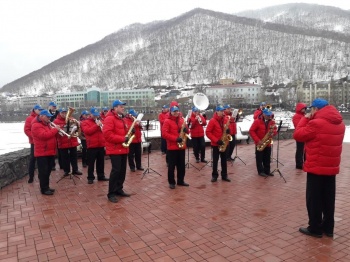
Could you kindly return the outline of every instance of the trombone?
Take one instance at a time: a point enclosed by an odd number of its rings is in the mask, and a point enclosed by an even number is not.
[[[62,136],[66,135],[69,139],[71,136],[72,135],[70,135],[63,130],[61,128],[57,125],[50,121],[49,122],[50,126],[54,128],[55,128],[59,127],[61,129],[59,129],[58,133]]]

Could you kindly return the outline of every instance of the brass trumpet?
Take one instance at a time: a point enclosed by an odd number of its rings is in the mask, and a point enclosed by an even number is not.
[[[62,136],[65,135],[69,138],[70,138],[70,135],[63,130],[61,128],[58,133]],[[59,126],[50,121],[49,122],[50,126],[54,128],[60,127]]]

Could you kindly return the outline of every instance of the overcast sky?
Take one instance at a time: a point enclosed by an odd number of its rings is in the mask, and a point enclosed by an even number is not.
[[[198,7],[206,9],[228,13],[234,13],[251,9],[259,9],[264,7],[300,1],[269,0],[159,0],[26,0],[0,0],[0,87],[44,66],[61,57],[100,40],[104,37],[132,23],[145,23],[157,20],[165,20],[173,18]],[[306,3],[312,3],[339,7],[350,11],[350,0],[316,0],[314,1],[302,1]]]

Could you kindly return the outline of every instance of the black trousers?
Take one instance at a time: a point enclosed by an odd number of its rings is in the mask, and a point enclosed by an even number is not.
[[[335,205],[336,183],[336,175],[318,175],[310,173],[307,173],[306,198],[306,204],[308,213],[309,221],[309,228],[312,232],[317,233],[322,233],[323,231],[327,233],[333,233],[334,229],[334,219]]]
[[[95,162],[96,164],[96,171],[98,179],[104,178],[105,177],[104,172],[104,147],[100,147],[96,148],[88,148],[87,150],[88,158],[87,156],[88,171],[88,175],[87,179],[89,180],[93,180],[95,179],[94,172]]]
[[[256,164],[256,165],[258,173],[261,173],[270,174],[270,170],[271,152],[271,147],[264,147],[266,148],[262,151],[258,151],[255,146]]]
[[[30,151],[30,156],[28,170],[29,178],[34,178],[35,164],[36,158],[34,156],[34,144],[31,144]]]
[[[128,160],[129,165],[130,169],[135,169],[135,161],[136,163],[136,168],[140,168],[142,167],[141,162],[141,158],[142,152],[141,147],[141,143],[131,143],[129,147]]]
[[[232,155],[236,144],[236,140],[235,135],[231,135],[232,137],[232,141],[229,141],[229,143],[227,147],[227,159],[233,158],[232,157]]]
[[[70,166],[72,166],[72,170],[73,172],[78,171],[77,158],[77,148],[75,147],[69,147],[71,148],[67,148],[59,149],[59,153],[61,157],[62,165],[63,169],[65,173],[69,173],[70,171]]]
[[[86,140],[82,139],[81,138],[82,152],[82,164],[86,164],[88,163],[87,154],[87,147]]]
[[[42,193],[48,190],[49,190],[49,180],[52,167],[52,163],[54,162],[54,156],[40,156],[42,157],[37,157],[38,171],[38,175],[40,182],[40,188]]]
[[[219,151],[219,147],[217,146],[212,146],[213,162],[212,177],[214,178],[218,178],[218,161],[220,156],[221,162],[221,177],[223,178],[227,178],[227,158],[226,160],[227,153],[227,149],[226,147],[226,151],[222,152]]]
[[[205,160],[205,141],[204,136],[202,137],[192,137],[192,140],[191,138],[194,153],[195,157],[197,160],[202,159],[200,160]]]
[[[126,175],[127,159],[127,154],[123,154],[121,155],[110,155],[111,162],[112,168],[110,174],[109,182],[109,186],[108,197],[116,196],[118,192],[122,191],[123,189],[123,184],[125,180]]]
[[[161,138],[161,151],[162,153],[166,153],[167,151],[167,144],[165,139],[163,138]]]
[[[167,150],[168,162],[168,180],[169,184],[173,184],[174,185],[176,184],[175,177],[175,166],[177,170],[177,184],[182,183],[184,182],[185,172],[185,151],[187,150]]]
[[[304,143],[302,142],[297,142],[296,140],[296,148],[295,159],[296,167],[302,168],[304,161]]]

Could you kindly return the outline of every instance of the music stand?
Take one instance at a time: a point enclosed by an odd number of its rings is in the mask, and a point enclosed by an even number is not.
[[[277,159],[273,157],[273,153],[274,145],[273,147],[273,142],[272,140],[271,149],[271,158],[270,162],[273,162],[274,159],[276,162],[278,161],[280,165],[281,164],[283,167],[284,165],[284,164],[277,160]]]
[[[187,139],[187,163],[185,164],[185,168],[186,166],[189,170],[190,165],[196,169],[197,169],[197,171],[201,170],[199,169],[191,163],[190,164],[189,157],[189,144],[188,146],[189,143]]]
[[[233,162],[237,159],[238,159],[243,163],[246,165],[246,164],[238,155],[238,146],[237,139],[235,139],[235,156],[232,161],[232,164],[233,166]],[[238,117],[236,122],[243,122],[243,118],[242,117]]]
[[[201,171],[204,167],[208,166],[212,167],[213,159],[213,150],[211,146],[210,145],[211,149],[211,157],[210,161],[209,161],[200,169]]]
[[[282,126],[282,122],[283,122],[281,119],[280,121],[277,132],[277,156],[276,161],[277,159],[277,164],[276,169],[272,172],[270,173],[273,174],[276,172],[278,172],[280,176],[281,177],[282,177],[286,184],[286,180],[279,169],[279,165],[278,167],[279,161],[278,162],[279,154],[279,140],[280,142],[279,136],[280,132],[286,132],[288,130],[288,126]],[[266,176],[265,179],[269,177],[267,176]]]
[[[237,159],[238,159],[243,163],[246,165],[246,164],[238,155],[238,151],[237,147],[238,149],[237,141],[236,139],[235,153],[235,157],[234,157],[232,162],[233,162]]]
[[[55,183],[58,183],[62,180],[66,178],[72,179],[74,183],[75,186],[76,184],[76,183],[74,179],[75,178],[79,179],[80,180],[81,178],[75,174],[74,175],[71,171],[68,175],[64,175]]]
[[[150,150],[146,150],[148,151],[147,156],[148,160],[147,161],[147,167],[144,171],[142,176],[141,179],[143,179],[146,174],[146,173],[150,173],[150,170],[156,173],[160,176],[162,175],[150,167],[149,160],[149,158]],[[148,137],[149,139],[148,135],[149,125],[149,120],[147,120],[146,129],[146,140],[148,143]]]

